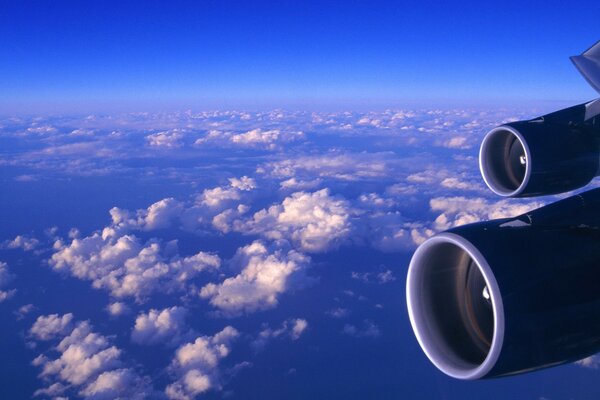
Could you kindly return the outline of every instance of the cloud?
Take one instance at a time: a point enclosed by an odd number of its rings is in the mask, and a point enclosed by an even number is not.
[[[10,249],[21,249],[25,251],[31,251],[35,249],[39,244],[39,240],[23,235],[17,235],[14,239],[6,241],[2,243],[1,248]]]
[[[231,203],[231,201],[236,201],[241,199],[242,192],[249,192],[257,187],[255,180],[246,176],[239,178],[233,178],[229,179],[230,183],[229,187],[217,187],[204,190],[198,200],[204,205],[213,208],[221,207],[225,204]]]
[[[594,369],[598,369],[600,366],[600,360],[598,356],[594,355],[575,362],[575,364],[585,368]]]
[[[124,315],[129,313],[130,311],[129,307],[124,303],[122,302],[112,302],[114,303],[110,303],[107,307],[107,310],[110,315],[115,317]]]
[[[25,304],[17,309],[17,310],[13,311],[13,313],[16,317],[17,320],[21,320],[23,319],[29,314],[37,308],[32,304]]]
[[[0,262],[0,303],[12,297],[16,293],[16,289],[6,289],[7,286],[14,280],[15,276],[9,272],[8,265],[4,262]]]
[[[178,400],[193,399],[197,396],[211,389],[219,388],[219,366],[220,360],[228,356],[231,350],[231,344],[239,335],[238,331],[232,326],[228,326],[213,336],[199,336],[192,342],[180,346],[176,351],[170,367],[171,373],[179,378],[173,383],[168,385],[165,392],[169,399]]]
[[[233,230],[249,234],[259,234],[271,240],[286,239],[292,241],[300,250],[308,252],[323,252],[339,246],[350,234],[351,230],[350,215],[353,211],[347,201],[341,198],[331,196],[327,188],[313,193],[303,192],[297,192],[286,198],[280,203],[255,213],[251,219],[233,221],[232,226]]]
[[[91,281],[94,288],[108,290],[114,298],[134,297],[137,301],[142,302],[153,292],[169,292],[193,290],[195,277],[204,270],[220,268],[220,260],[218,256],[203,252],[183,258],[176,256],[169,258],[164,255],[164,250],[159,242],[151,241],[143,243],[133,235],[118,236],[116,230],[108,228],[101,233],[97,232],[82,239],[73,239],[70,244],[65,244],[60,241],[55,242],[55,252],[48,262],[54,270],[67,272],[80,279]],[[174,247],[172,242],[165,247]]]
[[[273,129],[265,130],[259,128],[240,133],[235,133],[216,130],[212,130],[204,137],[196,140],[195,146],[209,145],[232,146],[248,148],[259,148],[273,150],[278,149],[281,145],[304,139],[304,133],[299,131],[283,131],[279,129]]]
[[[318,187],[323,183],[322,179],[317,179],[305,181],[296,179],[295,177],[292,177],[279,183],[281,188],[281,189],[288,190],[309,190],[314,189]]]
[[[139,314],[135,321],[135,325],[132,331],[131,336],[132,341],[139,344],[148,345],[160,343],[164,342],[175,343],[179,341],[186,328],[185,319],[187,312],[185,308],[176,306],[160,310],[152,309],[147,313]]]
[[[134,213],[130,211],[114,207],[109,211],[112,221],[112,225],[106,229],[115,231],[144,230],[148,231],[157,229],[168,228],[181,216],[184,210],[184,205],[180,202],[172,198],[166,198],[152,204],[146,209],[138,210]]]
[[[483,198],[449,197],[437,197],[430,200],[430,207],[432,211],[441,212],[435,220],[434,227],[438,230],[445,230],[457,226],[489,219],[494,219],[512,217],[519,215],[536,208],[541,207],[544,203],[537,201],[525,201],[510,199],[491,202]]]
[[[362,272],[364,273],[356,272],[351,272],[351,277],[366,283],[374,283],[383,284],[391,282],[397,280],[390,269],[385,271],[376,273],[374,272]]]
[[[62,316],[52,315],[39,317],[30,332],[44,332],[40,335],[36,334],[41,340],[62,338],[52,352],[57,352],[57,358],[53,359],[43,354],[34,359],[33,365],[41,368],[40,376],[49,386],[35,392],[34,396],[61,395],[70,390],[77,390],[78,395],[93,399],[124,398],[130,398],[141,399],[149,396],[150,383],[148,379],[141,376],[121,360],[122,351],[112,344],[108,338],[93,331],[88,321],[78,322],[72,329],[73,314],[66,314]]]
[[[47,341],[65,333],[68,330],[72,329],[73,314],[69,313],[61,316],[54,314],[38,317],[34,324],[30,330],[30,335],[39,340]]]
[[[179,129],[172,129],[174,130],[165,131],[152,134],[146,136],[146,140],[150,146],[160,148],[173,149],[181,147],[184,144],[180,141],[184,136],[184,131]]]
[[[266,163],[259,166],[256,171],[261,174],[277,178],[294,178],[304,180],[312,180],[318,178],[327,178],[345,181],[372,180],[388,176],[398,162],[393,153],[369,153],[365,152],[359,153],[349,153],[331,152],[331,154],[300,156],[293,158],[286,157],[284,160]]]
[[[350,315],[351,311],[345,308],[335,308],[330,310],[326,311],[326,314],[334,318],[339,319],[344,318]]]
[[[298,340],[308,327],[308,323],[305,319],[298,318],[294,319],[290,319],[283,322],[279,328],[273,329],[267,326],[259,333],[257,338],[251,344],[256,351],[259,351],[263,349],[269,341],[273,339],[286,337],[293,341]]]
[[[472,147],[470,143],[468,142],[468,138],[463,136],[455,136],[443,142],[442,146],[448,148],[453,149],[468,149]]]
[[[293,250],[286,252],[280,249],[270,250],[261,241],[256,241],[251,244],[240,248],[233,259],[232,264],[240,269],[240,273],[233,277],[228,278],[219,284],[210,283],[203,287],[200,292],[201,297],[209,300],[211,305],[219,309],[223,315],[231,316],[263,310],[275,307],[278,303],[280,296],[284,293],[302,286],[310,282],[304,274],[309,262],[309,258]]]
[[[367,319],[363,321],[362,327],[358,327],[352,324],[347,324],[342,328],[342,333],[347,335],[360,338],[364,337],[375,338],[380,336],[381,332],[378,326],[371,321]]]

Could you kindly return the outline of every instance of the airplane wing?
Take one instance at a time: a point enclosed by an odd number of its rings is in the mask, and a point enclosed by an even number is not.
[[[598,42],[580,55],[569,57],[583,76],[594,89],[600,93],[600,40]]]

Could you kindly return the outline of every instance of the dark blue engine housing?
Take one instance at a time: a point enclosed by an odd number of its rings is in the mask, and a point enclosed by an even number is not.
[[[515,218],[476,223],[455,228],[429,239],[417,249],[410,264],[407,285],[407,300],[411,323],[421,347],[436,366],[448,375],[462,379],[474,379],[520,373],[578,360],[600,351],[600,189],[595,189],[538,209]]]
[[[490,189],[501,196],[518,197],[527,197],[560,193],[580,188],[588,184],[600,171],[600,119],[596,117],[586,120],[586,105],[582,104],[531,120],[514,122],[497,127],[488,133],[482,143],[480,153],[480,169],[486,183]]]

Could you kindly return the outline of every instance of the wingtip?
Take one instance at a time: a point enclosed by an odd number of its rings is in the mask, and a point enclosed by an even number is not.
[[[580,55],[570,57],[571,61],[586,80],[596,91],[600,93],[600,39],[591,47]]]

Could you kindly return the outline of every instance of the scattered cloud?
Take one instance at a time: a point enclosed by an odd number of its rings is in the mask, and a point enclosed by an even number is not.
[[[4,262],[0,262],[0,303],[12,297],[16,293],[16,289],[7,289],[7,286],[14,280],[15,276],[9,272],[8,265]]]
[[[194,341],[180,346],[176,351],[170,367],[172,375],[177,377],[176,381],[168,385],[165,392],[169,399],[178,400],[191,399],[211,389],[216,389],[220,388],[219,377],[219,364],[222,359],[228,356],[231,351],[231,345],[239,335],[238,330],[229,325],[213,336],[198,336]]]
[[[245,313],[250,313],[275,307],[278,303],[280,296],[288,291],[296,289],[311,282],[304,274],[309,262],[308,257],[293,250],[285,251],[281,249],[269,249],[262,241],[256,241],[252,244],[239,248],[231,263],[240,271],[238,275],[226,279],[220,284],[209,283],[200,290],[200,296],[206,299],[224,315],[233,316]]]
[[[354,279],[359,280],[366,283],[374,283],[383,284],[391,282],[396,280],[396,278],[390,269],[384,271],[375,273],[376,272],[351,272],[351,277]]]
[[[131,336],[132,341],[138,344],[147,345],[162,343],[166,343],[175,344],[180,341],[182,336],[187,328],[185,321],[187,313],[186,308],[175,306],[170,308],[166,308],[162,310],[151,309],[149,312],[139,314],[135,321],[135,325],[132,331]]]
[[[54,270],[66,272],[80,279],[91,281],[94,288],[108,290],[114,298],[134,297],[138,302],[142,302],[152,293],[158,291],[167,293],[194,290],[194,279],[201,271],[218,269],[220,265],[220,258],[213,254],[202,252],[186,257],[175,256],[167,258],[166,253],[176,245],[172,242],[164,245],[154,239],[144,243],[134,235],[119,236],[118,229],[106,228],[101,232],[96,232],[82,239],[74,239],[68,244],[58,240],[54,246],[55,251],[49,262]]]
[[[268,342],[274,339],[286,337],[293,341],[298,340],[308,327],[308,323],[305,319],[297,318],[295,319],[290,319],[283,322],[279,328],[273,329],[267,326],[259,333],[257,338],[252,342],[252,346],[256,351],[260,351],[266,346]]]
[[[15,239],[4,241],[0,247],[7,249],[21,249],[25,251],[31,251],[35,249],[39,244],[39,240],[29,237],[25,235],[19,235],[14,238]]]
[[[300,250],[314,253],[326,251],[339,246],[350,234],[352,228],[350,218],[353,211],[347,201],[339,197],[331,196],[328,189],[323,189],[316,192],[297,192],[285,198],[281,204],[276,204],[266,209],[256,212],[251,219],[243,220],[236,220],[231,223],[232,230],[249,234],[259,234],[268,239],[275,240],[285,239],[293,242]]]
[[[378,326],[371,321],[367,319],[365,319],[360,327],[352,324],[347,324],[342,328],[342,333],[351,336],[361,338],[363,337],[374,338],[381,336],[381,332]]]
[[[40,378],[48,385],[36,391],[33,396],[61,396],[73,392],[85,398],[123,398],[140,399],[149,397],[152,391],[150,380],[140,375],[122,360],[123,351],[112,344],[109,338],[93,331],[88,321],[73,323],[73,314],[40,316],[30,331],[32,335],[40,340],[60,339],[58,345],[50,350],[49,354],[56,354],[56,358],[52,358],[47,354],[42,354],[34,359],[32,365],[41,368]]]
[[[274,150],[285,144],[304,139],[304,133],[300,131],[285,131],[277,129],[264,130],[260,128],[256,128],[242,133],[236,133],[216,130],[212,130],[205,136],[196,140],[195,146],[210,145],[235,146],[251,148],[260,148]]]

